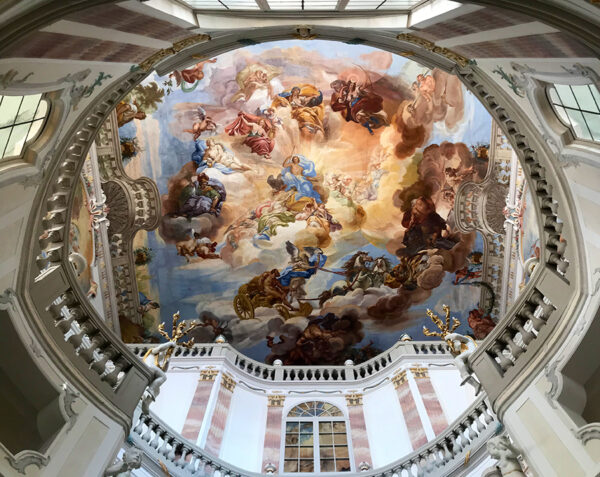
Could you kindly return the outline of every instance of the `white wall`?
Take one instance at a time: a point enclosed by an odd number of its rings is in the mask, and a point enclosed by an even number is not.
[[[251,391],[238,384],[235,389],[233,394],[220,453],[222,459],[231,464],[250,471],[261,472],[261,468],[267,413],[267,400],[266,395]]]
[[[389,383],[384,386],[364,395],[363,400],[363,410],[365,417],[367,432],[374,468],[386,465],[413,451],[399,401],[398,396],[393,384]]]
[[[188,372],[170,372],[166,383],[161,387],[160,392],[156,400],[150,407],[155,414],[177,432],[181,432],[183,428],[197,385],[200,373],[196,370],[192,370]]]
[[[465,410],[475,399],[473,387],[467,384],[460,386],[462,380],[458,371],[453,364],[445,367],[429,367],[429,373],[431,382],[440,402],[445,415],[449,424],[462,414]]]

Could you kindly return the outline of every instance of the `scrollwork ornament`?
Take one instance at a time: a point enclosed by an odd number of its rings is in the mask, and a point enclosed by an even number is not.
[[[14,311],[14,299],[17,297],[15,292],[12,288],[8,288],[3,291],[5,292],[0,293],[0,310],[4,310],[13,309]]]
[[[10,454],[5,457],[11,466],[21,474],[26,475],[25,469],[30,465],[34,465],[41,469],[47,465],[50,460],[50,458],[36,451],[30,450],[24,450],[13,456],[10,452],[6,452]]]
[[[70,388],[70,387],[67,383],[63,383],[60,404],[60,408],[61,412],[67,420],[67,425],[66,432],[68,433],[74,426],[76,422],[78,413],[73,409],[73,405],[79,398],[80,394]]]

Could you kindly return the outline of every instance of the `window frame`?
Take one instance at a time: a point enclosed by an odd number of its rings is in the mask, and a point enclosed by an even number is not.
[[[574,141],[584,141],[591,144],[600,145],[600,130],[594,133],[583,113],[597,115],[600,120],[600,103],[590,89],[590,94],[594,102],[598,112],[585,109],[579,104],[579,101],[573,90],[573,86],[587,86],[588,88],[595,87],[600,94],[600,89],[596,83],[592,81],[582,84],[578,84],[556,81],[552,83],[546,83],[544,87],[546,98],[556,118],[562,125],[568,129]],[[582,117],[585,124],[580,127],[586,127],[591,139],[579,136],[576,131],[568,111],[578,111]],[[556,85],[569,87],[577,105],[577,108],[572,107],[565,104]],[[554,91],[560,103],[559,105],[552,99],[551,92]],[[557,108],[562,108],[565,112],[568,122],[567,123]],[[598,140],[594,139],[598,134]]]
[[[52,102],[46,93],[31,93],[33,94],[0,94],[0,108],[5,97],[20,97],[21,101],[17,110],[13,123],[0,128],[0,131],[8,129],[10,131],[0,157],[0,163],[4,163],[11,162],[15,160],[22,160],[26,155],[28,150],[36,141],[42,137],[52,115]],[[13,133],[16,127],[27,124],[30,124],[26,135],[26,139],[22,146],[20,153],[16,154],[4,155],[9,144]],[[23,121],[17,121],[25,97],[38,95],[40,95],[38,103],[31,119]],[[39,128],[31,138],[27,138],[33,125],[38,121],[42,122]],[[42,103],[45,103],[46,110],[44,116],[36,119],[36,116]]]
[[[324,400],[311,400],[307,401],[298,402],[289,407],[284,415],[282,425],[279,470],[279,474],[289,476],[298,475],[309,476],[314,475],[344,473],[351,473],[356,472],[354,467],[350,425],[348,416],[340,406]],[[296,472],[285,471],[285,454],[287,431],[287,424],[290,422],[312,422],[313,450],[313,471],[307,472],[298,471]],[[320,441],[319,422],[344,422],[347,447],[348,451],[348,461],[351,468],[347,471],[321,471]],[[290,416],[291,412],[300,405],[313,402],[322,403],[330,405],[336,408],[342,414],[339,416],[322,415],[320,416]],[[335,450],[335,442],[331,445]]]

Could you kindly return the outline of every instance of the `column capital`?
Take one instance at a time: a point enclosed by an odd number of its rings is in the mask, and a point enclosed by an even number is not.
[[[283,407],[285,399],[285,395],[279,394],[272,394],[274,395],[269,395],[267,396],[268,402],[268,407]]]
[[[350,393],[345,395],[346,400],[347,404],[349,407],[354,406],[362,406],[362,401],[363,395],[359,393]]]
[[[391,381],[396,389],[402,384],[406,382],[407,382],[407,374],[406,370],[401,370],[393,376]]]
[[[232,376],[227,373],[223,372],[222,377],[221,384],[224,388],[233,393],[234,390],[237,383],[236,382]]]
[[[200,376],[199,381],[214,381],[216,377],[218,374],[218,370],[214,369],[212,366],[208,366],[210,367],[205,368],[200,371]]]
[[[409,369],[413,375],[415,379],[420,379],[429,378],[428,369],[425,367],[413,367]]]

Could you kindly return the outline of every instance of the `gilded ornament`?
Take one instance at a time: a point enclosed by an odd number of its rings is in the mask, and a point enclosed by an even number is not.
[[[438,46],[433,42],[410,33],[399,33],[396,38],[399,40],[415,44],[420,46],[427,50],[444,57],[454,62],[462,67],[466,67],[470,63],[470,59],[467,58],[447,48]]]

